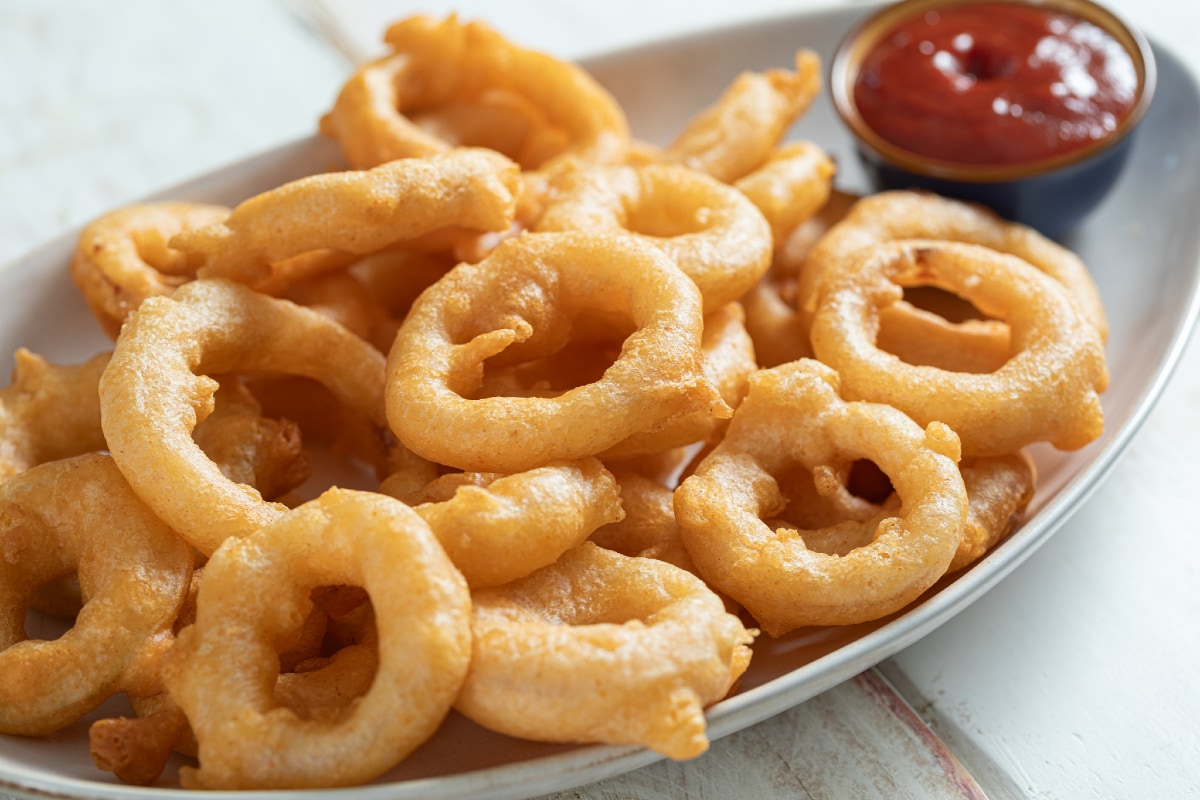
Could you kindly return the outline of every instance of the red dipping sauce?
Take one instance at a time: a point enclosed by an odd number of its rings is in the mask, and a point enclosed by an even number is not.
[[[1113,135],[1138,98],[1138,72],[1132,58],[1117,40],[1094,24],[1059,11],[1019,3],[981,2],[930,10],[899,24],[883,35],[862,62],[852,93],[863,122],[889,142],[919,155],[964,164],[1012,165],[1047,160]]]

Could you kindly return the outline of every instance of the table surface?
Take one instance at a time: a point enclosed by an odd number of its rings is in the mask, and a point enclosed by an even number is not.
[[[186,178],[311,132],[356,60],[375,51],[385,22],[418,12],[485,18],[524,45],[572,59],[663,35],[827,4],[808,0],[675,0],[653,4],[628,0],[509,0],[501,13],[485,1],[442,2],[222,0],[203,2],[0,0],[0,264],[11,261],[64,229]],[[1200,431],[1200,349],[1189,345],[1170,385],[1106,484],[1037,553],[969,609],[879,667],[990,798],[1180,797],[1200,793],[1200,684],[1192,673],[1200,653],[1200,543],[1192,527]],[[898,749],[870,750],[887,732],[868,723],[856,750],[831,737],[831,720],[845,722],[864,695],[863,681],[852,681],[746,731],[718,740],[707,755],[686,764],[660,763],[563,796],[576,797],[962,797],[965,790],[931,786],[924,754]],[[1111,0],[1107,2],[1200,74],[1200,54],[1191,41],[1200,31],[1200,5],[1190,0]]]

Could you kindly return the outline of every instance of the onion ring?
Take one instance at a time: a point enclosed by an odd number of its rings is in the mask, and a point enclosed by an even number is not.
[[[373,296],[368,286],[349,270],[325,273],[292,283],[278,296],[328,316],[383,352],[390,348],[398,323],[379,300]]]
[[[221,376],[212,412],[194,427],[193,438],[197,445],[229,480],[255,487],[264,498],[277,498],[305,482],[313,472],[309,456],[302,448],[299,428],[293,421],[263,417],[261,405],[241,380],[228,376]]]
[[[36,466],[0,485],[0,543],[0,675],[0,733],[43,736],[69,724],[118,692],[147,696],[162,691],[156,665],[172,637],[172,626],[186,595],[193,563],[193,552],[135,496],[109,457],[97,452]],[[83,605],[72,627],[55,641],[26,640],[24,626],[29,600],[40,583],[73,571],[78,572]]]
[[[727,417],[730,410],[704,376],[701,349],[702,323],[699,294],[694,285],[657,249],[630,237],[614,237],[577,232],[526,234],[504,242],[479,264],[460,264],[418,298],[402,326],[388,358],[387,418],[402,443],[424,459],[469,471],[515,473],[549,463],[595,455],[629,436],[696,410]],[[635,327],[620,355],[599,380],[552,397],[472,397],[481,384],[484,360],[493,359],[501,366],[554,353],[569,337],[572,323],[584,311],[630,316]]]
[[[15,382],[0,391],[0,454],[0,483],[39,464],[106,450],[101,424],[98,381],[112,354],[105,351],[78,365],[57,366],[22,348],[16,352]],[[232,481],[253,485],[269,498],[284,493],[306,479],[310,470],[294,426],[286,421],[261,417],[257,404],[239,381],[230,379],[215,396],[214,412],[195,428],[195,441]],[[81,607],[80,587],[74,573],[41,584],[30,606],[57,617],[74,618]]]
[[[372,609],[365,592],[357,587],[337,587],[313,589],[313,609],[293,636],[295,641],[278,655],[280,672],[272,692],[276,703],[287,707],[305,719],[331,719],[368,690],[378,665],[378,639]],[[100,718],[89,727],[89,748],[96,767],[112,772],[121,782],[148,786],[159,778],[173,750],[195,758],[198,747],[185,714],[166,691],[156,696],[129,698],[137,717]],[[188,602],[174,624],[177,631],[195,622],[195,602],[203,569],[194,571]],[[355,605],[343,609],[347,600]]]
[[[682,543],[673,505],[673,490],[656,480],[633,471],[613,471],[620,488],[620,502],[625,514],[623,518],[600,527],[588,539],[601,547],[632,557],[654,558],[665,561],[694,574],[696,569]]]
[[[523,169],[535,169],[558,155],[610,163],[620,162],[629,146],[629,128],[622,109],[602,86],[579,66],[515,45],[482,22],[463,23],[453,14],[442,21],[417,15],[391,25],[384,37],[392,52],[361,67],[343,86],[332,109],[320,119],[320,132],[339,142],[351,167],[363,169],[401,158],[428,156],[456,145],[492,146],[520,163]]]
[[[167,693],[155,697],[156,704],[153,708],[147,707],[135,718],[106,718],[95,721],[89,728],[89,753],[98,769],[111,772],[124,783],[143,786],[150,785],[158,779],[177,744],[188,729],[186,717]]]
[[[210,412],[217,383],[208,375],[262,371],[308,376],[325,385],[351,410],[374,425],[378,437],[389,437],[383,417],[383,356],[366,342],[320,314],[223,280],[199,280],[183,285],[170,297],[149,297],[129,320],[100,379],[101,421],[110,452],[138,495],[180,534],[207,556],[227,537],[247,535],[286,511],[282,504],[266,502],[255,488],[229,480],[196,443],[192,434],[196,423]]]
[[[621,349],[621,331],[593,331],[598,338],[574,340],[571,345],[544,359],[486,373],[479,396],[554,397],[567,387],[596,381]],[[705,375],[731,409],[744,397],[749,374],[757,368],[753,345],[743,326],[743,313],[738,303],[731,303],[705,316],[701,345]],[[603,461],[625,461],[662,454],[677,447],[683,447],[717,436],[726,419],[705,411],[698,411],[672,419],[653,431],[631,435],[599,455]]]
[[[201,277],[237,280],[258,289],[287,282],[297,257],[329,250],[355,256],[364,255],[450,227],[471,230],[506,230],[513,219],[519,184],[517,166],[502,155],[482,149],[461,148],[423,158],[402,159],[367,170],[326,173],[297,179],[243,201],[221,222],[177,234],[169,242],[171,247],[204,260],[197,273]],[[344,266],[349,259],[329,261],[332,266]]]
[[[1108,323],[1099,292],[1085,265],[1077,255],[1026,226],[1006,221],[987,208],[918,191],[888,191],[865,197],[853,206],[842,220],[827,232],[809,254],[797,288],[797,310],[810,321],[815,309],[815,299],[826,276],[841,271],[848,262],[854,260],[861,248],[892,240],[945,240],[982,246],[1024,259],[1065,286],[1083,314],[1106,340],[1108,333]]]
[[[555,561],[560,555],[588,537],[596,528],[623,518],[620,491],[612,475],[594,457],[572,462],[548,465],[512,475],[484,473],[453,473],[441,476],[415,496],[400,497],[426,521],[472,589],[509,583]],[[387,493],[387,481],[379,489]]]
[[[735,182],[734,187],[752,201],[769,222],[775,242],[781,242],[797,227],[826,206],[831,195],[835,166],[833,159],[819,146],[810,142],[797,141],[784,144],[773,151],[764,164]]]
[[[767,521],[770,525],[802,531],[808,549],[841,556],[870,543],[878,522],[899,508],[900,502],[889,484],[871,487],[875,494],[862,495],[857,471],[864,461],[845,464],[837,471],[822,469],[815,472],[803,469],[787,470],[774,476],[789,504],[781,516]],[[959,466],[968,497],[968,512],[960,544],[947,570],[948,575],[964,568],[983,556],[1020,523],[1024,511],[1034,492],[1036,475],[1033,462],[1024,452],[1002,456],[964,460]]]
[[[710,383],[715,386],[726,405],[735,409],[745,395],[750,374],[757,368],[753,343],[744,327],[744,313],[739,303],[731,303],[705,316],[701,346],[704,359],[704,372]],[[717,437],[728,419],[703,411],[698,411],[671,420],[654,432],[634,434],[599,455],[604,460],[623,460],[651,455]]]
[[[793,229],[782,239],[777,237],[771,267],[759,282],[740,299],[746,315],[745,327],[753,342],[759,367],[768,368],[813,355],[809,339],[809,321],[796,310],[796,284],[804,259],[809,251],[831,226],[843,217],[848,209],[858,200],[859,196],[832,190],[826,203],[813,215]]]
[[[800,626],[853,624],[881,617],[905,607],[944,575],[961,541],[968,500],[958,466],[958,441],[953,431],[939,422],[923,428],[895,408],[878,404],[843,401],[838,393],[839,375],[826,366],[806,358],[754,374],[749,394],[732,419],[726,436],[696,467],[675,492],[675,509],[684,543],[700,575],[714,588],[743,605],[768,634],[777,637]],[[810,549],[804,532],[783,527],[773,529],[764,521],[778,514],[787,503],[774,476],[798,465],[812,472],[831,471],[858,459],[870,459],[889,477],[901,501],[900,509],[880,517],[868,544],[840,556]]]
[[[125,317],[147,297],[169,294],[182,283],[193,279],[202,259],[169,246],[168,242],[178,233],[220,222],[228,216],[230,209],[219,205],[180,202],[153,202],[130,205],[105,214],[87,225],[80,233],[70,266],[72,280],[105,333],[115,340]]]
[[[470,660],[470,593],[423,520],[402,503],[377,493],[332,489],[244,539],[228,540],[208,561],[198,597],[196,622],[181,632],[163,664],[163,676],[172,695],[185,712],[198,741],[199,767],[181,769],[181,783],[188,788],[241,789],[333,787],[364,783],[387,771],[428,738],[442,721],[462,683]],[[363,586],[371,598],[378,630],[379,667],[366,695],[334,720],[305,720],[273,700],[272,688],[278,671],[277,642],[308,616],[313,588],[341,584]]]
[[[734,301],[755,285],[770,266],[772,242],[769,224],[749,199],[738,191],[702,173],[675,165],[653,165],[626,167],[569,164],[553,172],[548,190],[553,199],[546,204],[533,229],[539,231],[582,230],[605,233],[628,233],[648,241],[663,250],[700,288],[706,314]]]
[[[989,551],[1020,523],[1023,512],[1033,496],[1036,480],[1036,470],[1033,462],[1025,453],[1015,453],[1002,456],[967,460],[960,465],[969,500],[968,514],[962,541],[948,569],[951,573],[963,569],[976,561]]]
[[[586,542],[566,553],[558,562],[507,586],[473,592],[471,668],[454,707],[483,727],[513,736],[541,741],[641,744],[674,759],[693,758],[708,749],[703,708],[723,698],[749,663],[752,634],[697,577],[663,561],[624,556]]]
[[[108,352],[99,353],[81,364],[56,365],[24,348],[16,350],[12,383],[0,390],[0,482],[42,463],[105,449],[105,442],[100,425],[100,408],[97,387],[100,376],[112,355]]]
[[[806,111],[821,89],[820,59],[813,51],[801,50],[795,54],[795,70],[772,69],[761,72],[742,72],[724,91],[715,103],[693,118],[676,139],[658,155],[664,162],[681,164],[712,176],[726,183],[732,183],[764,165],[793,122]]]
[[[981,246],[940,241],[905,240],[875,245],[856,263],[825,279],[816,303],[811,337],[816,357],[839,371],[846,396],[894,405],[924,425],[936,420],[951,426],[960,437],[964,455],[1005,455],[1037,441],[1048,441],[1058,449],[1075,450],[1098,438],[1104,427],[1103,411],[1098,395],[1107,385],[1108,375],[1101,337],[1058,283],[1023,260]],[[929,281],[952,289],[989,315],[1008,322],[1015,353],[995,372],[976,374],[908,364],[873,344],[880,310],[901,299],[901,286]]]

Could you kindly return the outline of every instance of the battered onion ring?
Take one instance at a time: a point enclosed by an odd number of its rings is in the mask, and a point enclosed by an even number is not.
[[[109,457],[102,454],[88,454],[31,468],[0,486],[0,670],[0,733],[42,736],[64,727],[118,692],[147,696],[162,691],[155,664],[170,642],[172,625],[186,595],[193,562],[192,551],[134,495]],[[30,598],[42,582],[77,571],[84,603],[72,627],[55,641],[26,640],[24,627]]]
[[[606,549],[615,551],[627,556],[653,558],[670,563],[695,574],[695,567],[682,542],[673,507],[673,490],[658,481],[634,471],[622,470],[613,472],[620,488],[620,501],[625,514],[623,518],[600,527],[589,537],[590,541]]]
[[[379,299],[373,296],[368,286],[354,274],[347,270],[322,274],[290,284],[279,296],[328,316],[383,352],[390,347],[399,324]]]
[[[413,507],[428,524],[472,589],[505,584],[554,562],[564,552],[584,540],[599,527],[623,518],[620,491],[612,475],[593,457],[574,462],[552,464],[509,476],[486,473],[453,473],[442,476],[416,495],[398,497]],[[388,492],[386,480],[379,490]]]
[[[679,135],[659,156],[665,162],[682,164],[710,175],[726,183],[733,183],[763,165],[796,119],[806,111],[821,89],[820,59],[813,51],[801,50],[795,55],[795,71],[780,69],[741,73],[714,104],[693,118]]]
[[[218,223],[229,215],[229,208],[219,205],[179,202],[150,202],[131,205],[105,214],[86,226],[79,236],[70,267],[72,280],[103,330],[110,338],[115,339],[126,316],[147,297],[169,294],[182,283],[193,279],[202,259],[170,247],[167,243],[179,232]]]
[[[731,422],[725,438],[700,463],[675,492],[675,508],[684,544],[708,584],[745,606],[767,633],[777,637],[800,626],[853,624],[881,617],[904,607],[936,582],[946,571],[959,545],[967,512],[967,495],[957,465],[958,439],[947,426],[934,422],[924,429],[896,409],[884,405],[843,401],[838,393],[838,374],[813,360],[801,360],[756,373],[748,395]],[[879,521],[870,543],[843,555],[818,552],[807,546],[804,532],[784,527],[773,529],[764,521],[780,513],[787,502],[774,476],[798,465],[810,471],[832,470],[855,459],[870,459],[890,478],[902,505]]]
[[[378,667],[378,644],[373,613],[363,589],[342,586],[316,589],[311,593],[315,604],[298,631],[291,635],[295,642],[279,654],[280,673],[273,688],[275,703],[286,706],[305,719],[331,719],[368,690]],[[89,727],[89,748],[94,763],[127,784],[150,785],[158,779],[174,750],[195,758],[197,753],[196,741],[183,711],[166,692],[148,698],[130,697],[136,717],[100,718]],[[177,631],[195,622],[195,601],[203,569],[194,572],[188,601],[174,624]],[[362,595],[352,608],[341,608],[351,595]],[[322,656],[320,652],[332,652],[332,656]]]
[[[555,171],[549,191],[553,199],[547,203],[533,229],[540,231],[582,230],[601,233],[631,233],[661,248],[699,286],[707,313],[738,299],[759,281],[770,265],[772,242],[770,225],[749,199],[737,190],[699,172],[675,165],[649,165],[638,167],[595,166],[571,163]]]
[[[100,411],[97,383],[112,354],[102,352],[80,364],[56,365],[24,348],[16,350],[12,382],[0,391],[0,483],[38,464],[105,449],[105,442],[100,425]]]
[[[180,534],[207,556],[226,538],[247,535],[286,511],[282,504],[266,502],[255,488],[229,480],[193,440],[193,429],[211,410],[217,383],[208,375],[260,371],[309,376],[329,388],[344,405],[374,425],[378,437],[389,436],[383,416],[384,357],[374,347],[320,314],[223,280],[196,280],[181,287],[170,297],[148,298],[126,325],[100,381],[101,421],[110,452],[138,495]]]
[[[236,280],[258,288],[287,282],[290,267],[307,262],[292,260],[306,254],[331,250],[350,254],[363,255],[449,227],[473,230],[506,230],[514,217],[519,182],[517,165],[496,152],[463,147],[424,158],[403,159],[368,170],[326,173],[301,178],[257,195],[239,204],[223,222],[179,233],[170,240],[170,246],[204,260],[198,276]],[[332,260],[330,265],[344,265],[344,261]]]
[[[796,310],[796,290],[797,278],[807,253],[832,225],[842,218],[850,207],[858,200],[859,196],[832,190],[826,203],[813,215],[790,231],[784,239],[777,238],[771,267],[759,282],[740,299],[746,315],[745,326],[753,342],[759,366],[768,368],[797,359],[813,356],[808,334],[809,322]]]
[[[879,522],[899,507],[899,501],[889,485],[872,487],[875,493],[864,497],[851,490],[860,489],[855,472],[862,462],[853,462],[836,471],[822,469],[815,473],[801,468],[774,476],[789,504],[780,517],[767,520],[769,525],[800,530],[810,550],[839,555],[843,555],[870,543]],[[962,539],[946,573],[952,573],[965,568],[988,552],[1020,523],[1024,511],[1034,492],[1036,475],[1033,461],[1023,452],[1003,456],[965,460],[959,465],[967,493],[968,511]]]
[[[305,482],[312,473],[311,460],[302,446],[299,427],[290,420],[269,418],[262,415],[262,406],[242,381],[230,376],[220,376],[220,389],[214,396],[214,410],[194,427],[193,438],[205,455],[214,462],[229,480],[255,487],[264,498],[278,498]]]
[[[744,327],[744,313],[739,303],[731,303],[705,316],[701,347],[704,359],[704,373],[728,406],[735,409],[745,395],[750,374],[757,368],[753,343]],[[604,460],[623,460],[645,456],[704,441],[719,435],[727,420],[706,412],[693,412],[668,422],[657,431],[632,435],[599,455]]]
[[[924,425],[936,420],[951,426],[960,437],[965,455],[1004,455],[1034,442],[1047,441],[1060,450],[1076,450],[1097,438],[1104,429],[1103,411],[1098,394],[1107,386],[1108,376],[1102,340],[1058,283],[1021,259],[976,245],[936,241],[906,240],[881,244],[861,252],[859,262],[826,279],[817,298],[811,336],[816,357],[840,372],[843,390],[848,397],[893,405]],[[1008,322],[1015,353],[993,373],[974,374],[908,364],[874,345],[880,310],[901,299],[903,285],[929,282],[949,288],[989,315]]]
[[[349,163],[356,168],[367,168],[400,158],[431,155],[459,143],[499,148],[528,170],[541,166],[550,158],[564,154],[598,162],[620,162],[629,146],[629,128],[622,109],[604,88],[579,66],[517,46],[481,22],[462,23],[452,15],[441,21],[418,15],[393,24],[384,35],[393,52],[360,68],[344,85],[332,109],[320,120],[321,133],[339,142]],[[408,116],[418,110],[434,115],[428,131]],[[517,126],[507,125],[508,142],[494,136],[495,123],[510,123],[515,115]],[[478,114],[487,114],[489,124],[479,132]],[[454,113],[465,107],[470,113]]]
[[[383,307],[389,317],[397,321],[402,320],[419,294],[443,276],[458,262],[449,258],[445,254],[421,252],[404,249],[389,249],[363,258],[350,267],[349,272],[363,284],[375,303]]]
[[[468,471],[514,473],[549,463],[595,455],[622,440],[695,410],[726,417],[730,411],[704,375],[701,349],[702,323],[699,294],[694,285],[657,249],[636,239],[577,232],[529,234],[505,241],[480,264],[461,264],[419,297],[402,326],[388,358],[387,415],[392,428],[405,445],[422,458]],[[627,316],[635,327],[620,355],[599,380],[550,398],[490,397],[472,399],[482,381],[484,361],[492,358],[499,366],[549,355],[563,346],[577,317],[584,312]]]
[[[329,634],[322,643],[323,648],[333,653],[328,656],[316,656],[278,674],[272,694],[275,704],[287,707],[301,718],[326,722],[334,722],[348,713],[348,709],[368,692],[379,666],[379,638],[373,607],[370,602],[364,602],[355,608],[330,621]]]
[[[177,745],[189,730],[186,717],[166,692],[148,702],[134,703],[139,716],[131,718],[121,717],[99,719],[89,727],[89,751],[94,764],[101,770],[112,772],[121,782],[136,785],[150,785],[158,779]]]
[[[196,622],[181,632],[163,664],[163,676],[172,695],[185,712],[198,741],[199,768],[181,770],[181,783],[188,788],[229,789],[307,788],[345,786],[368,782],[401,761],[432,734],[450,708],[470,662],[470,596],[464,582],[424,522],[401,502],[377,493],[332,489],[244,539],[230,540],[208,560],[198,599]],[[332,720],[304,719],[274,701],[272,691],[278,672],[278,643],[309,614],[312,589],[339,583],[364,587],[376,613],[379,667],[366,695]]]
[[[1025,453],[1014,453],[1002,456],[964,461],[960,466],[969,499],[968,515],[963,538],[947,572],[955,572],[972,564],[989,551],[1019,524],[1025,509],[1033,496],[1036,480],[1036,470],[1033,462]]]
[[[622,339],[620,330],[594,332],[598,340],[579,339],[549,358],[486,373],[478,396],[555,397],[568,387],[596,381],[620,351]],[[743,326],[743,312],[736,302],[705,316],[701,346],[704,363],[704,374],[730,408],[735,408],[745,394],[748,376],[757,367],[753,345]],[[632,435],[598,455],[603,461],[625,461],[652,456],[712,438],[722,429],[725,419],[703,410],[672,419],[654,431]]]
[[[1014,353],[1009,327],[999,320],[972,318],[953,323],[945,314],[929,308],[915,306],[906,298],[880,309],[876,343],[879,348],[894,355],[906,364],[934,367],[953,372],[972,373],[987,373],[997,371]]]
[[[979,245],[1024,259],[1065,286],[1085,317],[1106,340],[1108,332],[1108,323],[1099,292],[1082,260],[1075,254],[1026,226],[1005,221],[988,209],[964,202],[916,191],[890,191],[864,197],[821,240],[808,256],[797,291],[797,309],[810,321],[821,286],[827,275],[836,274],[858,257],[857,250],[886,241],[911,239],[944,240]]]
[[[749,663],[752,634],[698,578],[665,562],[642,558],[629,558],[587,542],[567,552],[558,562],[507,586],[473,592],[471,668],[454,708],[484,727],[512,736],[541,741],[641,744],[676,760],[699,756],[708,746],[703,708],[723,698]]]
[[[781,242],[797,227],[826,206],[831,195],[835,166],[833,159],[819,146],[810,142],[797,141],[784,144],[774,151],[763,165],[735,182],[733,186],[749,198],[769,222],[775,242]]]

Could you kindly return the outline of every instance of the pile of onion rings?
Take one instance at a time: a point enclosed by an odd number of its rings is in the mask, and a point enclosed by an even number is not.
[[[451,709],[498,733],[544,742],[638,744],[674,759],[694,758],[709,746],[704,710],[736,691],[758,637],[782,637],[803,627],[852,625],[903,612],[946,576],[968,568],[1019,526],[1037,488],[1030,445],[1080,449],[1102,434],[1107,318],[1085,264],[1062,246],[976,206],[910,191],[859,197],[836,188],[836,164],[817,142],[787,139],[820,90],[819,58],[801,50],[789,66],[741,74],[662,146],[634,139],[620,105],[581,67],[512,44],[483,22],[406,18],[387,29],[388,53],[354,72],[318,126],[343,149],[345,162],[225,206],[146,202],[108,212],[83,229],[67,270],[112,348],[78,364],[54,364],[22,348],[0,409],[0,733],[35,737],[86,724],[94,763],[124,782],[212,789],[294,789],[349,786],[378,780],[431,738]],[[58,617],[66,633],[53,642],[27,639],[32,615]],[[92,709],[122,693],[130,714],[98,718]],[[173,752],[186,761],[177,778],[164,771]]]

